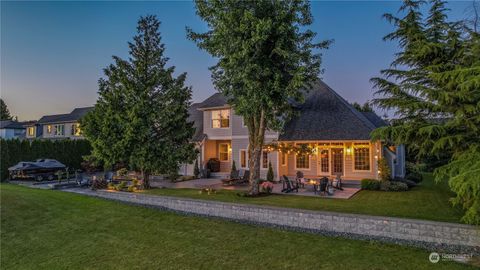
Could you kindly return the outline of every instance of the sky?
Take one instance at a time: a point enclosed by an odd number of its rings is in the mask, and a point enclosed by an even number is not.
[[[166,47],[165,55],[170,59],[167,65],[176,67],[176,74],[187,72],[187,85],[192,87],[193,102],[200,102],[215,92],[208,67],[215,65],[215,60],[186,38],[185,26],[189,26],[196,31],[206,31],[206,26],[196,14],[194,4],[188,1],[163,1],[129,2],[122,1],[76,2],[65,1],[47,2],[37,1],[33,2],[1,1],[0,79],[1,97],[7,104],[12,115],[17,116],[19,120],[37,120],[43,115],[67,113],[77,107],[93,106],[97,98],[98,81],[103,75],[103,69],[112,62],[112,54],[124,58],[128,56],[128,43],[135,34],[137,21],[140,16],[152,14],[157,16],[161,23],[160,31]],[[394,29],[381,16],[385,13],[396,13],[401,3],[396,1],[315,1],[310,4],[314,21],[310,28],[317,33],[317,40],[334,39],[334,44],[327,50],[323,51],[322,66],[325,70],[321,78],[348,101],[362,103],[373,98],[374,90],[369,80],[390,64],[397,49],[395,43],[382,41],[382,37]],[[466,10],[472,1],[457,1],[448,3],[450,19],[461,19],[467,17]]]

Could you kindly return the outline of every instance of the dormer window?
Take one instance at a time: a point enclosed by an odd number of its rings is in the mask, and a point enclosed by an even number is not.
[[[230,112],[229,108],[224,110],[215,110],[211,112],[212,114],[212,128],[229,128]]]

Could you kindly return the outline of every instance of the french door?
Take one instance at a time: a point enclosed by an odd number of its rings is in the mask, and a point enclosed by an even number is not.
[[[331,148],[331,161],[332,175],[336,175],[338,174],[343,175],[343,168],[344,166],[343,161],[344,163],[343,154],[343,148]]]

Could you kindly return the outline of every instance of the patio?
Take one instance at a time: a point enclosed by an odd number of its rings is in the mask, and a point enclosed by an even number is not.
[[[200,179],[178,182],[172,182],[169,180],[157,180],[151,181],[151,186],[159,188],[166,188],[179,189],[183,188],[190,189],[197,189],[208,188],[230,190],[246,191],[249,187],[247,185],[243,185],[227,186],[223,185],[221,179],[211,178],[200,178]],[[334,189],[334,195],[320,194],[315,194],[313,186],[309,185],[305,185],[305,188],[299,188],[298,192],[285,193],[281,192],[283,187],[282,183],[275,183],[272,193],[276,194],[280,194],[298,196],[304,196],[317,197],[339,199],[349,199],[361,189],[357,187],[343,187],[343,190]]]

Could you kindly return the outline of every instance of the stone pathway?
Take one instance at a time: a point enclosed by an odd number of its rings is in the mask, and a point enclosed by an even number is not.
[[[64,191],[151,207],[188,214],[221,218],[241,222],[316,233],[332,236],[340,236],[355,239],[376,240],[426,248],[436,252],[466,253],[480,255],[480,228],[473,226],[460,224],[388,217],[351,214],[265,206],[190,199],[186,198],[163,196],[101,190],[97,191],[92,191],[88,189],[71,188]]]

